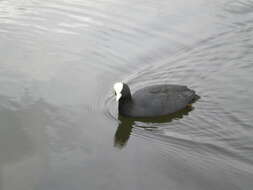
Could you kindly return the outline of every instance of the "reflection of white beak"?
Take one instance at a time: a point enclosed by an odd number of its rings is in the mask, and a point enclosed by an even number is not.
[[[120,93],[116,93],[116,101],[119,101],[120,97],[121,99],[122,94]]]

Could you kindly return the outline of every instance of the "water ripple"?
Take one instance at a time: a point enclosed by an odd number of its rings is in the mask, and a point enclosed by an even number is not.
[[[113,176],[119,181],[127,183],[127,187],[139,181],[129,177],[134,167],[141,171],[137,177],[155,176],[160,179],[170,179],[169,183],[181,189],[245,189],[251,189],[253,157],[252,152],[252,113],[253,108],[252,71],[253,48],[252,41],[253,32],[252,21],[252,2],[248,0],[234,1],[230,0],[220,1],[149,1],[136,0],[132,1],[102,0],[89,1],[77,0],[29,1],[5,0],[0,2],[0,64],[0,107],[4,114],[14,114],[18,111],[26,113],[21,115],[28,126],[41,126],[47,133],[53,171],[61,170],[69,165],[79,167],[76,175],[70,179],[76,180],[82,175],[81,184],[88,175],[86,182],[94,182],[94,169],[100,174],[106,171],[105,176]],[[143,87],[155,84],[182,84],[194,89],[201,98],[192,107],[170,116],[156,119],[136,120],[119,116],[112,90],[113,83],[121,80],[129,84],[133,92]],[[34,110],[38,110],[38,117],[34,123],[28,123]],[[194,184],[191,188],[187,185],[179,186],[184,178]],[[115,146],[125,150],[120,152],[111,147],[111,137]],[[57,176],[62,183],[61,174],[67,172],[59,172]],[[40,123],[40,113],[45,120]],[[108,177],[110,184],[116,184]],[[132,188],[147,189],[138,186]],[[120,176],[128,176],[121,180]],[[143,168],[139,167],[140,162]]]

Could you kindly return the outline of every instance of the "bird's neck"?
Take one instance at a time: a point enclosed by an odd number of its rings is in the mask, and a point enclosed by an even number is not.
[[[121,109],[123,109],[127,106],[129,105],[130,107],[132,103],[132,101],[131,97],[127,97],[129,98],[120,99],[118,106],[118,110],[121,111]]]

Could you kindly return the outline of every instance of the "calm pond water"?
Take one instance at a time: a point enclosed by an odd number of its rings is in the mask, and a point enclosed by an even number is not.
[[[155,190],[253,190],[253,87],[253,0],[177,0],[146,0],[23,0],[0,0],[0,190]],[[184,84],[195,90],[201,98],[189,109],[174,115],[153,120],[139,121],[118,117],[117,105],[114,100],[112,86],[116,81],[126,81],[133,91],[152,84]]]

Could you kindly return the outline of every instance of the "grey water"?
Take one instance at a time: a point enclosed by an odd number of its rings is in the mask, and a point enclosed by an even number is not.
[[[253,190],[253,76],[253,0],[177,0],[146,0],[23,0],[0,0],[0,190],[143,190]],[[116,103],[112,88],[116,81],[123,81],[129,84],[132,91],[154,84],[183,84],[196,91],[200,98],[192,107],[170,116],[147,120],[135,120],[118,116]]]

